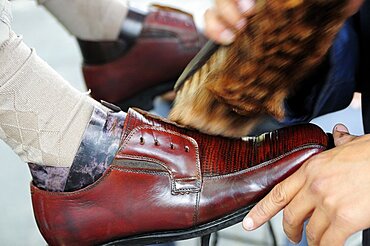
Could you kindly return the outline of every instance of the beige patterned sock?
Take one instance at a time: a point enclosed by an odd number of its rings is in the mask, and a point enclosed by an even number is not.
[[[7,0],[0,0],[0,45],[9,38],[10,30],[10,28],[9,28],[12,18],[10,7],[10,2]]]
[[[94,105],[106,110],[101,105],[86,95],[73,88],[58,74],[41,59],[37,56],[36,52],[25,45],[20,37],[11,31],[10,38],[1,45],[0,52],[0,139],[4,140],[25,162],[31,162],[36,164],[61,167],[70,167],[80,144],[83,133],[90,119]]]
[[[71,34],[82,40],[95,41],[112,41],[117,39],[121,25],[127,13],[127,2],[124,0],[38,0],[39,3],[44,5],[61,23]]]

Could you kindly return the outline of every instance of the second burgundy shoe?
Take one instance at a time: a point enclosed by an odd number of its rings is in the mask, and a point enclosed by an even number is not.
[[[71,192],[48,192],[31,185],[32,199],[35,217],[40,230],[49,245],[86,245],[109,244],[140,245],[185,239],[204,235],[224,228],[241,221],[250,208],[272,188],[299,168],[307,159],[328,148],[328,136],[317,126],[309,124],[280,129],[257,137],[250,137],[244,140],[205,135],[194,130],[187,129],[142,111],[130,109],[125,120],[120,146],[112,163],[99,180],[83,189]]]
[[[143,14],[136,10],[129,9],[127,16],[123,23],[118,40],[113,42],[96,42],[79,40],[79,44],[84,59],[83,70],[86,85],[91,91],[92,97],[98,100],[105,100],[116,104],[126,111],[130,105],[148,110],[152,108],[152,99],[156,96],[173,89],[174,83],[180,75],[185,67],[198,52],[205,42],[204,36],[199,33],[194,22],[192,15],[177,9],[156,5],[152,5],[148,14]]]

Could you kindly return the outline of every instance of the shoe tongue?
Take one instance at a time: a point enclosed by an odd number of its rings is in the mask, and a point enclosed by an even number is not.
[[[152,125],[150,121],[141,113],[146,111],[144,111],[136,108],[129,108],[127,112],[126,118],[124,123],[123,130],[122,138],[124,138],[135,128],[140,125],[145,124]]]
[[[165,125],[171,125],[182,129],[186,129],[186,127],[182,125],[180,125],[175,122],[171,121],[166,118],[160,116],[154,115],[146,111],[142,110],[138,108],[129,108],[128,113],[127,111],[126,121],[125,121],[123,137],[127,136],[133,129],[139,126],[146,125],[153,126],[162,127]]]

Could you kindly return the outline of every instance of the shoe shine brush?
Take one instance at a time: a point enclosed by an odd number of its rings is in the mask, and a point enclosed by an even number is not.
[[[208,134],[221,135],[232,137],[240,137],[248,134],[263,116],[270,115],[279,120],[284,119],[284,110],[283,103],[286,98],[293,93],[301,81],[317,67],[326,55],[334,39],[347,17],[345,12],[348,0],[257,0],[254,12],[246,17],[248,25],[237,34],[236,40],[230,46],[219,46],[211,42],[206,45],[190,64],[178,81],[176,86],[177,94],[173,109],[170,113],[170,119],[180,124],[197,129]]]

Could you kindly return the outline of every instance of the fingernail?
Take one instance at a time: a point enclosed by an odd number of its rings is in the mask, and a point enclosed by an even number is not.
[[[247,217],[245,217],[243,221],[243,225],[244,229],[247,229],[245,230],[250,231],[254,229],[254,223],[252,219],[253,218]]]
[[[339,132],[348,133],[348,129],[343,125],[342,124],[338,124],[337,126],[336,124],[335,130]]]
[[[234,41],[235,37],[234,33],[231,31],[227,29],[223,31],[220,36],[221,42],[224,44],[230,44]]]
[[[239,30],[243,29],[246,24],[246,23],[245,19],[241,19],[237,24],[236,26],[238,30],[239,28]]]
[[[255,3],[253,0],[240,0],[239,3],[240,10],[243,12],[247,12],[254,7]]]

